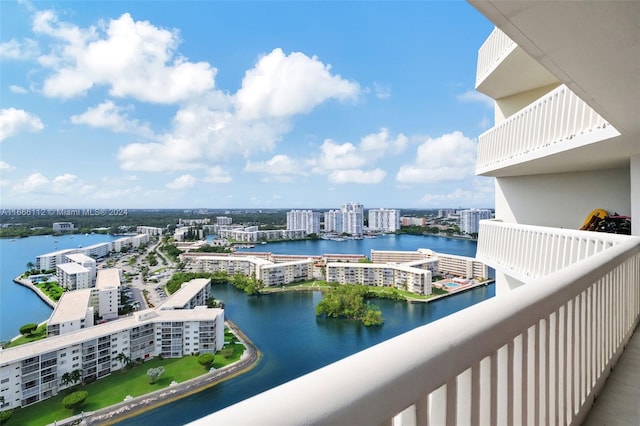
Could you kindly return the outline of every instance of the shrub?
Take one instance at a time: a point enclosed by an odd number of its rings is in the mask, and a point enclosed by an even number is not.
[[[38,327],[38,325],[34,323],[30,323],[24,325],[20,327],[19,332],[23,335],[27,336],[33,334],[33,333]]]
[[[198,356],[198,363],[208,370],[210,369],[214,362],[215,357],[214,354],[209,353],[205,353]]]
[[[88,391],[77,391],[72,393],[65,397],[62,401],[62,405],[67,409],[74,410],[79,407],[84,403],[88,396]]]

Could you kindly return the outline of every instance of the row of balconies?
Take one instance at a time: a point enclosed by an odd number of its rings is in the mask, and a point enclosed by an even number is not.
[[[621,135],[618,131],[588,105],[526,53],[497,27],[479,50],[476,80],[476,89],[497,100],[499,104],[516,102],[513,95],[529,93],[537,99],[513,114],[508,114],[505,119],[479,137],[476,173],[480,175],[499,176],[525,174],[534,174],[540,165],[534,160],[582,148]],[[578,157],[565,156],[555,169],[551,168],[545,172],[558,172],[580,168],[578,163],[585,160]],[[601,151],[597,153],[590,151],[590,160],[604,164],[616,157],[615,153],[605,153],[601,159],[596,158]],[[535,96],[533,90],[542,91]],[[555,86],[554,90],[543,89]],[[527,163],[529,167],[521,167]]]

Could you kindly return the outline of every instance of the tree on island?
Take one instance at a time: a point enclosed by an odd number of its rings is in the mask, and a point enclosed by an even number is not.
[[[27,261],[26,267],[27,271],[31,271],[36,268],[34,267],[36,266],[33,262],[29,261],[28,263]]]
[[[76,391],[65,397],[62,401],[62,405],[66,408],[71,410],[75,410],[84,404],[88,396],[88,391]]]
[[[38,326],[38,324],[33,323],[29,323],[20,327],[19,331],[24,337],[30,336],[37,330]]]
[[[363,322],[365,326],[379,325],[383,324],[383,320],[381,312],[376,306],[366,303],[364,298],[368,297],[368,291],[364,285],[338,285],[326,293],[323,298],[316,307],[316,315],[337,318],[344,318],[355,319]]]

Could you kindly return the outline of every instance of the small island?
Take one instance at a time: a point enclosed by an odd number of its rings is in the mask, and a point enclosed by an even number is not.
[[[365,302],[367,298],[377,297],[377,295],[369,292],[366,286],[360,285],[337,285],[325,293],[323,298],[316,307],[316,315],[334,318],[346,318],[359,320],[366,326],[382,325],[384,323],[380,309],[376,306]]]

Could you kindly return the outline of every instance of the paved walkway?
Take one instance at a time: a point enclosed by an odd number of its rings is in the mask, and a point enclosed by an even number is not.
[[[640,426],[640,325],[634,333],[617,363],[605,383],[604,387],[598,396],[583,426]]]

